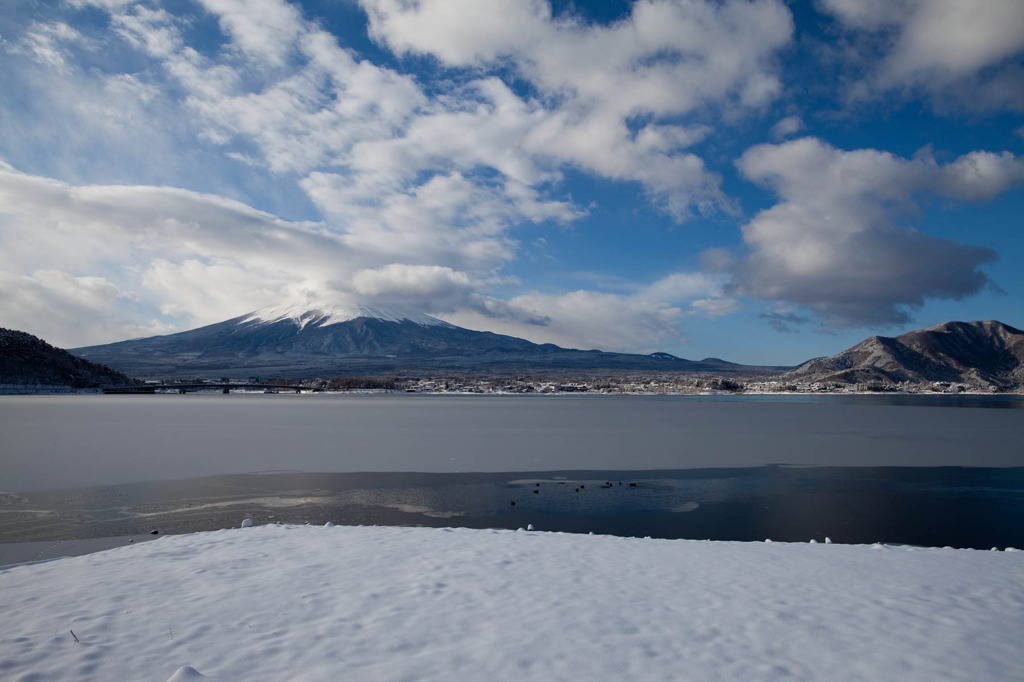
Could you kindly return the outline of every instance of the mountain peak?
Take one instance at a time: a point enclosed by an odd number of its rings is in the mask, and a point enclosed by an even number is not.
[[[950,321],[938,324],[923,330],[916,330],[917,333],[924,332],[953,333],[961,333],[965,330],[973,329],[979,332],[991,334],[1022,334],[1021,330],[996,320],[988,320],[984,321],[974,321],[968,322]]]
[[[262,308],[245,315],[239,322],[243,324],[250,322],[273,323],[290,319],[301,331],[308,325],[323,326],[345,322],[360,318],[368,318],[390,322],[410,322],[422,326],[450,326],[446,322],[422,313],[398,310],[394,308],[374,307],[355,304],[338,304],[319,301],[303,301]]]
[[[501,373],[544,370],[567,371],[613,370],[704,371],[719,369],[661,353],[651,356],[566,349],[550,344],[537,344],[521,338],[462,328],[423,314],[394,308],[331,304],[307,300],[258,310],[246,315],[185,332],[78,349],[79,355],[147,377],[194,376],[220,377],[224,376],[303,377],[431,372],[461,374],[485,371]]]
[[[946,322],[928,328],[911,331],[896,337],[873,336],[834,356],[812,360],[787,373],[787,377],[811,381],[848,383],[953,382],[975,386],[1007,388],[1020,385],[1024,375],[1024,332],[1001,322],[990,320],[970,322]]]

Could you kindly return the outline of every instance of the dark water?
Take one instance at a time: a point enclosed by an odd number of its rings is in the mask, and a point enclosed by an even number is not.
[[[207,530],[237,525],[247,515],[258,523],[291,522],[519,528],[531,524],[540,530],[695,539],[894,543],[959,547],[1024,546],[1024,403],[1017,398],[950,398],[927,396],[807,396],[719,398],[593,398],[368,396],[219,396],[35,397],[0,400],[0,425],[4,433],[0,478],[0,543]]]
[[[727,540],[823,541],[967,547],[1024,546],[1024,468],[898,467],[864,468],[799,468],[771,467],[661,471],[581,471],[455,474],[255,474],[56,491],[8,497],[0,542],[142,534],[150,532],[179,533],[237,526],[244,517],[258,523],[334,523],[356,525],[452,526],[514,529],[532,524],[538,530],[676,538]]]

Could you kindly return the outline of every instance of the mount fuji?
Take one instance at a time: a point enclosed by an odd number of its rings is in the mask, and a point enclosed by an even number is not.
[[[226,321],[175,334],[72,349],[72,353],[137,377],[278,377],[301,378],[364,374],[407,374],[427,371],[453,373],[496,373],[530,371],[580,371],[603,370],[731,372],[754,369],[712,358],[697,362],[658,352],[648,355],[569,349],[550,344],[538,344],[516,337],[466,329],[423,314],[384,308],[306,303],[265,308]]]

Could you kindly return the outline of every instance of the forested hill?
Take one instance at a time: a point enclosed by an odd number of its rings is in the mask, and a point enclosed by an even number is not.
[[[0,384],[59,386],[69,386],[73,388],[132,384],[135,380],[108,367],[88,361],[53,346],[31,334],[20,331],[0,328]]]

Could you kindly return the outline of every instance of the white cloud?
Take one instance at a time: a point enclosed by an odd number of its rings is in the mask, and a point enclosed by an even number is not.
[[[146,296],[158,302],[160,311],[164,315],[180,319],[187,319],[189,328],[222,321],[266,306],[283,299],[296,278],[286,272],[274,272],[246,265],[227,258],[213,258],[206,260],[187,258],[173,261],[155,256],[141,274],[140,285]]]
[[[34,170],[73,180],[112,175],[166,182],[183,163],[173,142],[176,135],[189,128],[177,104],[164,97],[162,83],[150,81],[148,75],[98,69],[95,64],[115,59],[108,37],[98,36],[82,27],[74,28],[61,21],[34,22],[21,33],[0,44],[4,59],[4,125],[0,126],[0,146],[7,158]]]
[[[478,66],[501,59],[511,60],[524,75],[543,90],[596,103],[599,108],[610,108],[625,116],[648,112],[656,115],[686,113],[704,102],[734,97],[746,105],[757,105],[774,96],[778,88],[771,61],[773,52],[789,41],[793,30],[791,16],[784,4],[770,0],[677,3],[660,0],[642,0],[633,4],[629,17],[607,27],[590,24],[571,18],[553,20],[548,2],[503,0],[500,8],[464,0],[422,0],[413,4],[394,0],[362,0],[370,19],[370,35],[399,54],[430,53],[449,66]]]
[[[295,7],[279,0],[210,0],[203,5],[217,17],[228,41],[220,54],[205,57],[188,44],[181,28],[188,22],[163,10],[151,10],[140,4],[131,4],[112,10],[111,20],[120,35],[137,50],[158,62],[175,85],[185,90],[185,103],[204,125],[204,137],[216,144],[227,144],[237,137],[255,142],[269,168],[276,172],[304,172],[327,165],[344,164],[344,157],[355,141],[390,137],[416,108],[427,102],[413,79],[357,59],[353,52],[340,48],[332,35],[301,17]]]
[[[711,296],[721,296],[726,278],[720,275],[710,275],[705,273],[687,272],[681,272],[669,275],[638,291],[635,296],[642,299],[654,301],[666,301],[677,303],[689,300]]]
[[[18,172],[0,163],[0,273],[4,273],[5,304],[0,309],[0,324],[47,334],[72,347],[138,336],[143,329],[167,331],[176,325],[187,328],[216,322],[283,301],[308,297],[437,313],[485,308],[480,292],[498,280],[490,268],[469,272],[429,262],[463,248],[468,262],[501,263],[489,250],[505,248],[504,242],[479,231],[476,242],[456,228],[443,235],[451,244],[433,245],[431,227],[444,221],[429,216],[422,235],[411,229],[406,236],[419,241],[423,254],[410,247],[409,258],[428,262],[387,262],[400,248],[394,244],[370,250],[351,234],[336,234],[321,224],[288,222],[234,201],[173,188],[110,186],[76,186]],[[492,211],[485,198],[474,206],[475,187],[466,182],[464,211]],[[159,311],[166,321],[143,327],[130,320],[142,310]],[[41,327],[37,319],[43,310],[54,319]],[[489,222],[477,214],[470,224],[476,228]],[[423,197],[420,205],[431,205],[430,197]],[[449,205],[440,200],[438,211]],[[86,330],[89,318],[96,323]]]
[[[452,65],[465,65],[480,61],[488,62],[521,49],[524,41],[540,42],[546,39],[551,17],[550,4],[544,0],[493,0],[483,3],[467,0],[407,3],[394,0],[374,0],[362,3],[370,18],[369,33],[374,39],[387,44],[395,53],[427,52]]]
[[[57,21],[48,23],[34,22],[17,42],[8,48],[10,53],[25,55],[44,65],[60,71],[68,69],[67,60],[70,56],[65,45],[85,42],[82,34],[66,23]]]
[[[723,294],[724,277],[685,272],[670,275],[630,294],[618,294],[587,290],[558,293],[530,292],[504,300],[480,299],[464,308],[442,317],[454,323],[472,328],[483,328],[528,339],[538,343],[553,343],[564,347],[627,352],[652,352],[683,341],[678,324],[690,314],[712,318],[738,312],[740,305]]]
[[[743,296],[795,303],[815,311],[827,324],[855,326],[890,325],[909,321],[907,310],[921,306],[926,298],[962,298],[975,293],[989,281],[979,267],[995,259],[994,251],[931,236],[901,224],[902,217],[915,211],[915,196],[924,193],[971,201],[989,199],[1013,184],[1024,182],[1024,162],[1008,153],[972,152],[942,166],[924,153],[910,160],[875,150],[842,151],[811,137],[776,145],[762,145],[749,149],[737,163],[744,176],[773,190],[782,201],[759,213],[742,230],[749,253],[733,266],[732,292]]]
[[[442,317],[457,325],[512,335],[540,343],[553,343],[564,347],[613,351],[653,351],[658,349],[657,344],[679,340],[677,324],[684,313],[679,309],[663,303],[648,302],[621,295],[581,290],[562,294],[529,293],[513,297],[507,301],[493,301],[483,310],[462,310]]]
[[[712,248],[702,255],[708,274],[678,273],[628,291],[529,292],[501,301],[489,292],[517,257],[522,226],[572,223],[587,214],[561,186],[569,172],[637,184],[652,202],[679,221],[696,212],[733,211],[700,147],[726,120],[763,111],[780,94],[778,55],[793,39],[793,18],[782,0],[640,0],[616,23],[591,23],[569,13],[555,18],[548,1],[363,0],[372,39],[401,58],[411,55],[437,60],[416,76],[364,60],[295,5],[279,0],[199,0],[208,15],[176,16],[167,8],[125,0],[74,0],[109,13],[109,29],[63,21],[31,23],[8,51],[14,83],[40,101],[37,131],[19,142],[16,132],[0,132],[6,149],[42,147],[51,115],[57,135],[70,140],[65,167],[33,175],[0,170],[0,273],[30,279],[34,300],[72,301],[72,290],[85,292],[84,308],[110,311],[111,328],[126,330],[128,306],[157,311],[183,325],[216,321],[309,289],[380,305],[410,300],[431,311],[564,344],[636,349],[677,337],[681,319],[732,314],[741,308],[737,294],[801,306],[836,324],[891,324],[928,297],[965,297],[987,283],[980,266],[994,257],[992,251],[938,239],[905,226],[920,192],[965,202],[989,199],[1022,181],[1021,161],[1009,153],[974,152],[942,165],[924,153],[910,161],[876,150],[839,151],[815,139],[752,148],[739,161],[741,174],[777,193],[780,202],[744,225],[745,255]],[[1020,3],[885,2],[822,0],[820,5],[874,52],[862,87],[872,92],[921,88],[932,94],[1000,89],[1014,78],[1009,62],[1022,50]],[[220,196],[162,187],[88,183],[96,159],[113,159],[120,144],[154,172],[140,176],[174,184],[163,159],[182,159],[178,178],[212,158],[305,195],[315,222],[289,221]],[[769,134],[778,141],[801,132],[802,119],[791,115],[776,122]],[[196,22],[223,33],[221,42],[194,44]],[[89,58],[112,50],[131,60],[113,59]]]
[[[366,188],[338,174],[315,173],[302,183],[308,194],[335,224],[345,225],[343,241],[354,248],[386,258],[459,267],[484,268],[499,266],[513,258],[518,244],[504,235],[513,226],[525,220],[570,219],[577,214],[566,204],[540,201],[529,188],[510,189],[506,186],[491,186],[475,183],[461,174],[437,175],[405,192],[384,193],[375,199],[368,199],[364,193]]]
[[[9,170],[0,170],[0,219],[4,228],[0,235],[5,247],[0,259],[0,264],[13,268],[36,262],[54,263],[62,268],[78,268],[108,262],[131,262],[134,256],[165,253],[213,258],[233,253],[248,263],[268,270],[289,268],[295,262],[306,261],[312,268],[353,261],[360,256],[344,245],[339,237],[312,223],[290,223],[232,200],[174,188],[117,186],[76,186]]]
[[[805,127],[803,122],[799,116],[788,116],[778,121],[770,130],[770,135],[773,139],[778,140],[787,138],[795,134],[800,131]]]
[[[301,16],[296,7],[290,4],[260,0],[199,0],[207,10],[218,15],[222,29],[231,37],[233,47],[243,53],[247,58],[264,60],[271,66],[282,66],[286,61],[298,36],[305,30]]]
[[[312,277],[326,280],[365,265],[369,259],[318,224],[287,222],[228,199],[171,188],[111,186],[75,186],[18,172],[0,167],[0,271],[11,277],[33,277],[32,301],[39,302],[52,297],[56,311],[67,311],[75,290],[86,295],[79,318],[103,306],[110,323],[98,324],[103,330],[90,332],[88,341],[114,341],[138,331],[137,325],[128,322],[127,300],[193,325],[214,322],[275,302],[289,293],[288,287]],[[21,306],[14,322],[25,322],[31,308]]]
[[[319,224],[288,222],[228,199],[171,188],[108,186],[75,186],[18,172],[7,166],[0,168],[0,273],[4,273],[5,304],[0,308],[0,324],[29,330],[67,346],[80,346],[213,323],[280,301],[309,297],[435,313],[454,322],[560,344],[624,350],[655,349],[654,344],[679,338],[676,324],[687,314],[713,316],[735,311],[735,304],[723,294],[723,277],[679,272],[627,296],[582,290],[564,294],[529,293],[504,301],[486,295],[490,286],[503,283],[493,269],[465,270],[443,265],[429,262],[381,262],[396,250],[359,248],[347,234],[335,234]],[[158,311],[164,320],[143,326],[134,321],[142,310]],[[472,206],[473,186],[469,185],[465,210],[491,210]],[[473,243],[455,231],[447,236],[473,249]],[[39,323],[40,311],[47,311],[50,322]]]
[[[870,73],[854,94],[895,89],[920,89],[937,96],[955,97],[963,106],[1024,109],[1024,73],[1014,59],[1024,51],[1024,4],[1016,0],[904,0],[900,2],[877,0],[818,0],[819,6],[866,40],[859,41],[860,51],[878,53],[870,65]]]
[[[474,297],[481,288],[481,283],[463,272],[446,267],[429,265],[410,265],[394,263],[379,268],[359,270],[351,275],[345,283],[337,282],[331,283],[339,289],[351,291],[357,301],[403,310],[428,310],[435,314],[447,312],[466,306],[467,302]]]
[[[257,153],[225,152],[249,165],[263,163],[272,174],[293,178],[327,217],[329,228],[353,249],[376,254],[375,261],[402,260],[456,267],[493,267],[512,260],[518,244],[505,234],[521,222],[573,221],[584,213],[569,202],[546,197],[549,182],[559,177],[551,165],[524,149],[523,139],[545,112],[526,104],[496,77],[471,82],[442,97],[428,98],[412,78],[361,60],[315,23],[304,20],[292,6],[277,2],[251,3],[227,0],[204,3],[218,17],[229,41],[217,56],[201,56],[186,43],[179,18],[134,4],[116,11],[111,19],[126,39],[161,64],[174,83],[187,91],[187,105],[203,124],[202,138],[225,147],[243,143],[255,144]],[[273,39],[259,38],[272,29]]]
[[[697,299],[691,303],[691,311],[696,314],[712,319],[735,314],[742,311],[743,307],[741,303],[734,299],[728,298]]]
[[[760,106],[771,100],[779,90],[773,54],[790,40],[793,28],[790,13],[783,4],[770,0],[719,3],[693,2],[683,4],[651,0],[634,3],[629,17],[609,26],[591,25],[573,18],[553,19],[547,2],[509,2],[497,12],[491,4],[429,0],[409,4],[391,0],[364,0],[372,37],[399,54],[431,54],[450,68],[482,68],[508,62],[538,89],[546,110],[532,122],[523,142],[531,155],[573,165],[608,178],[640,182],[655,203],[678,219],[685,219],[695,206],[702,212],[729,206],[719,188],[719,176],[707,171],[701,158],[684,150],[708,133],[706,126],[682,123],[678,117],[709,107],[741,109]]]
[[[168,327],[155,320],[148,325],[139,324],[132,315],[125,314],[117,305],[119,299],[128,299],[133,297],[104,278],[93,276],[75,277],[65,272],[50,269],[37,271],[23,275],[0,272],[0,326],[27,331],[59,347],[71,347],[141,336],[148,336],[169,331]]]

